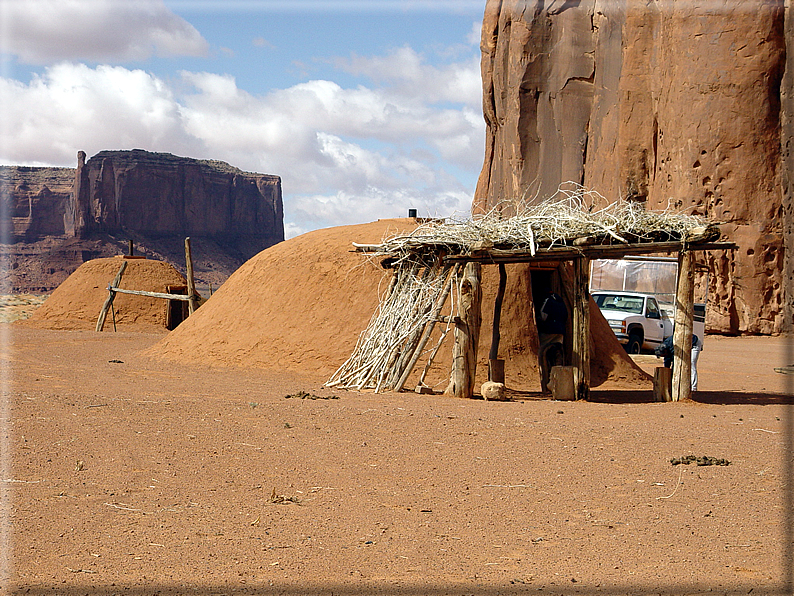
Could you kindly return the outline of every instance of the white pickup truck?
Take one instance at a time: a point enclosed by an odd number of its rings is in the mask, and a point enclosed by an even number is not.
[[[653,296],[636,292],[614,291],[598,291],[591,294],[619,341],[625,346],[627,352],[631,354],[638,354],[644,349],[653,349],[660,345],[664,339],[672,333],[673,327],[673,322],[661,308]]]

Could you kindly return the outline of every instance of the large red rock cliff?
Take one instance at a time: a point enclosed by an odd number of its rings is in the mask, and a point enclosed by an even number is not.
[[[127,240],[133,240],[138,254],[169,261],[184,271],[184,238],[189,235],[193,240],[194,267],[198,284],[217,286],[252,255],[284,239],[281,182],[278,176],[244,172],[223,162],[199,160],[139,150],[127,151],[102,151],[86,162],[85,153],[79,151],[77,168],[45,168],[12,166],[0,168],[0,229],[0,256],[9,266],[0,270],[0,286],[7,292],[49,292],[85,261],[127,252]]]
[[[278,176],[244,172],[223,162],[191,159],[164,153],[153,153],[141,150],[126,151],[101,151],[85,163],[85,154],[80,151],[75,176],[72,208],[67,217],[75,236],[85,237],[95,233],[123,233],[131,231],[146,237],[170,236],[210,238],[239,251],[246,259],[266,248],[284,239],[281,182]]]
[[[487,0],[481,41],[484,115],[487,125],[486,154],[473,205],[475,212],[497,208],[508,214],[518,201],[549,197],[562,181],[576,181],[609,197],[634,198],[654,210],[672,205],[722,222],[726,238],[739,244],[738,251],[710,253],[704,259],[710,269],[708,325],[712,331],[728,333],[778,333],[788,320],[784,313],[784,211],[792,209],[790,184],[781,187],[794,163],[789,147],[793,98],[781,85],[786,64],[786,40],[783,2],[739,0],[724,2],[705,0],[650,2],[638,0]],[[786,124],[784,147],[781,152],[781,123]]]

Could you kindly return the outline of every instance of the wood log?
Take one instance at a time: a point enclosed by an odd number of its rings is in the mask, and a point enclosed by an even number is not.
[[[110,309],[115,297],[115,292],[109,289],[109,293],[101,309],[95,330],[100,333],[103,329],[108,310]],[[111,283],[111,287],[118,287],[129,261],[123,261],[119,270],[113,281]]]
[[[554,400],[575,400],[577,396],[575,383],[576,373],[575,367],[571,366],[552,366],[550,373],[548,386]]]
[[[653,387],[653,397],[655,402],[668,402],[672,401],[672,371],[670,368],[662,367],[656,367],[654,372]]]
[[[572,364],[575,369],[574,379],[577,399],[588,399],[590,390],[590,333],[589,310],[589,262],[587,258],[582,257],[574,260],[573,269],[572,307],[573,311],[572,322]]]
[[[453,350],[453,363],[450,383],[445,393],[459,397],[472,398],[474,393],[474,387],[477,359],[477,352],[481,320],[481,265],[477,263],[469,263],[465,266],[459,286],[458,314],[463,322],[455,327],[454,333],[455,339]]]
[[[114,293],[118,293],[142,296],[167,299],[170,300],[190,301],[190,296],[182,294],[177,294],[154,292],[124,289],[112,286],[109,286],[108,290]]]
[[[478,262],[490,264],[499,263],[520,263],[542,261],[564,261],[571,260],[584,256],[590,259],[604,258],[617,259],[630,255],[642,255],[658,253],[669,253],[681,251],[685,243],[681,241],[669,241],[665,242],[645,242],[633,244],[572,246],[557,246],[538,251],[535,255],[530,250],[504,249],[492,249],[481,255],[451,254],[445,257],[445,262]],[[700,243],[686,242],[688,250],[706,251],[717,250],[734,250],[738,248],[736,244],[729,242],[714,242]]]
[[[417,390],[424,385],[424,381],[432,364],[448,334],[449,327],[445,327],[442,332],[440,337],[436,345],[432,351],[424,368],[420,376],[417,386]]]
[[[462,320],[459,316],[456,315],[452,316],[440,316],[437,318],[437,322],[442,323],[452,323],[457,325],[462,324]]]
[[[691,398],[691,359],[694,307],[694,254],[690,251],[682,251],[679,256],[678,284],[676,291],[675,314],[675,324],[673,341],[674,347],[672,389],[672,396],[673,402]]]
[[[489,359],[488,381],[505,384],[505,359]]]
[[[195,312],[197,305],[194,276],[193,267],[190,238],[188,236],[185,240],[186,275],[187,279],[188,295],[188,307],[189,315],[191,315]]]

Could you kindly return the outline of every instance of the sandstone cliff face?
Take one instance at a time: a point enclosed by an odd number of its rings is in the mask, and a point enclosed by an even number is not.
[[[31,242],[50,235],[62,235],[66,233],[65,226],[66,215],[70,204],[75,170],[68,168],[45,168],[14,166],[2,166],[0,170],[0,199],[3,203],[2,207],[4,232],[3,242]]]
[[[102,151],[84,163],[84,154],[79,154],[74,186],[74,199],[69,221],[75,236],[85,237],[98,232],[114,234],[131,232],[148,237],[172,236],[209,238],[237,249],[247,258],[284,239],[281,188],[279,176],[246,173],[223,162],[198,160],[139,150],[127,151]]]
[[[781,81],[785,68],[786,40],[782,2],[715,1],[662,2],[595,0],[487,0],[481,45],[485,117],[488,129],[485,161],[473,204],[475,212],[498,206],[509,214],[517,201],[548,197],[560,183],[571,179],[610,197],[631,197],[654,209],[673,205],[723,222],[727,238],[739,244],[739,251],[708,254],[704,259],[710,268],[708,324],[712,332],[775,333],[783,329],[783,212],[792,194],[781,192]]]
[[[281,185],[279,176],[246,173],[223,162],[198,160],[137,150],[101,152],[86,162],[84,152],[78,152],[78,168],[0,167],[1,228],[0,257],[9,267],[0,268],[0,286],[7,292],[50,292],[86,260],[126,253],[128,240],[134,240],[137,253],[156,259],[169,261],[184,272],[184,237],[192,236],[194,265],[197,283],[218,286],[246,260],[258,252],[284,239]]]

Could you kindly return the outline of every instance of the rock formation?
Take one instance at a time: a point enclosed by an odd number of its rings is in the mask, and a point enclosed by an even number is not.
[[[4,228],[2,242],[6,243],[19,242],[31,242],[46,236],[60,236],[66,234],[65,216],[70,204],[74,179],[74,169],[13,166],[2,166],[0,170],[0,197]]]
[[[0,278],[7,291],[48,292],[59,284],[84,261],[126,252],[127,240],[134,240],[137,253],[172,262],[183,270],[184,260],[183,243],[186,236],[192,236],[196,275],[198,283],[219,285],[238,267],[254,254],[284,239],[280,177],[244,172],[223,162],[198,160],[139,150],[127,151],[102,151],[86,162],[85,152],[78,152],[78,168],[0,167],[0,186],[3,202],[2,223],[4,234],[0,239],[0,254],[9,265]]]
[[[483,106],[487,127],[486,154],[473,205],[475,212],[498,207],[508,215],[520,200],[539,200],[553,193],[561,181],[575,181],[610,197],[632,198],[655,210],[671,205],[724,222],[725,238],[739,244],[738,251],[712,253],[703,258],[710,269],[708,323],[710,331],[729,333],[778,333],[784,328],[783,255],[783,210],[791,205],[790,187],[781,192],[781,173],[786,173],[792,159],[787,148],[781,158],[781,122],[791,110],[791,97],[780,89],[786,57],[783,2],[715,2],[708,0],[665,2],[594,0],[487,0],[482,35]]]
[[[151,238],[171,236],[209,238],[239,251],[245,259],[284,239],[280,180],[278,176],[246,173],[223,162],[198,160],[139,150],[127,151],[102,151],[85,163],[85,153],[78,153],[78,165],[75,175],[72,208],[67,217],[67,227],[76,237],[87,237],[98,232],[112,234],[132,233]]]

